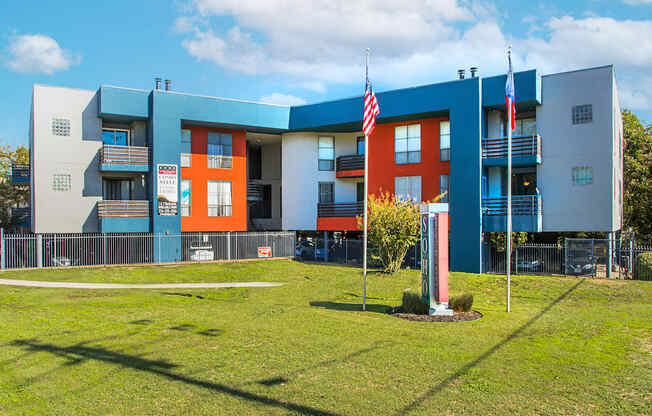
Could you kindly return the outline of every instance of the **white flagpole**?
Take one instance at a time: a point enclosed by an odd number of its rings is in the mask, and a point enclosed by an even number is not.
[[[507,232],[506,247],[507,255],[506,266],[507,282],[506,305],[507,312],[510,312],[510,306],[511,296],[510,292],[511,286],[511,259],[512,225],[512,109],[512,100],[510,96],[508,100],[508,123],[507,127],[508,133],[508,139],[507,144],[508,148],[507,157],[507,190],[508,194],[507,199]],[[511,45],[508,49],[508,58],[511,64]]]
[[[365,143],[364,166],[364,197],[363,230],[363,299],[362,310],[366,312],[366,298],[367,264],[367,228],[368,220],[367,216],[368,202],[368,171],[369,149],[369,141],[367,136],[365,133]],[[366,48],[365,67],[365,95],[366,91],[368,78],[368,64],[370,49]],[[363,113],[364,111],[364,96],[363,98]],[[364,115],[363,117],[363,124],[364,122]]]

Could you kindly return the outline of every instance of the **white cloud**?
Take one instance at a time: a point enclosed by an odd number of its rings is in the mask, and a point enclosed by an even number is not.
[[[501,17],[493,5],[473,0],[415,0],[408,2],[397,2],[393,0],[366,0],[353,2],[345,0],[317,0],[310,2],[295,0],[194,0],[194,14],[201,22],[195,22],[186,29],[186,39],[182,42],[189,54],[199,60],[210,61],[223,68],[246,74],[267,74],[285,76],[289,85],[323,93],[331,83],[347,84],[362,83],[364,48],[371,48],[370,76],[374,82],[393,88],[455,79],[457,68],[480,67],[481,75],[503,74],[506,68],[505,45],[514,45],[514,65],[517,70],[538,68],[543,74],[615,63],[623,106],[648,109],[652,100],[652,88],[644,89],[642,85],[652,85],[652,74],[648,74],[652,61],[652,20],[620,20],[592,15],[579,18],[565,16],[537,22],[536,28],[528,33],[512,36],[505,33],[499,22]],[[231,18],[234,23],[229,29],[219,31],[210,25],[211,18]]]
[[[8,50],[10,56],[6,63],[7,67],[14,71],[24,73],[42,73],[50,75],[58,71],[68,70],[71,66],[80,63],[80,58],[74,56],[70,51],[62,49],[56,40],[48,36],[39,34],[27,35],[14,36],[10,41]]]
[[[260,102],[271,104],[275,104],[288,105],[293,106],[306,104],[306,100],[296,96],[288,94],[276,93],[272,93],[272,94],[265,96],[260,97]]]
[[[631,5],[639,5],[652,4],[652,0],[624,0],[625,3]]]

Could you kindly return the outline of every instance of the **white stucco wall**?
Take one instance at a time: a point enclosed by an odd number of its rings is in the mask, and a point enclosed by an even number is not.
[[[33,131],[32,146],[33,168],[32,173],[33,183],[33,227],[35,232],[43,233],[72,232],[97,232],[99,229],[96,204],[102,197],[102,189],[97,155],[101,145],[101,124],[97,114],[98,106],[96,92],[82,90],[35,85],[33,93]],[[71,122],[71,132],[69,137],[56,136],[52,134],[51,124],[54,117],[68,118]],[[71,189],[67,192],[56,192],[52,190],[51,182],[54,174],[71,174]]]
[[[612,186],[614,173],[613,165],[614,134],[613,67],[603,67],[592,69],[550,75],[542,77],[543,104],[537,107],[537,128],[542,140],[542,162],[537,171],[537,181],[543,203],[543,231],[614,231],[614,206]],[[593,121],[589,123],[572,125],[572,106],[592,103]],[[573,185],[571,168],[588,166],[593,168],[593,183],[588,185]]]
[[[335,158],[345,155],[352,155],[356,153],[356,139],[361,133],[289,133],[282,136],[282,195],[283,211],[282,222],[284,230],[316,230],[316,225],[319,182],[334,182],[334,202],[356,202],[356,184],[361,179],[336,179],[336,171],[318,171],[318,136],[335,136]]]

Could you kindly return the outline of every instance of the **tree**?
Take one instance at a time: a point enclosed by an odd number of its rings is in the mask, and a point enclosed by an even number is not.
[[[420,240],[420,204],[395,199],[389,192],[381,192],[379,196],[369,195],[368,204],[368,240],[378,251],[384,272],[393,274],[399,270],[408,250]],[[363,228],[363,216],[357,217],[359,227]],[[440,200],[446,193],[436,196],[433,202]]]
[[[8,145],[0,145],[0,227],[10,231],[16,226],[15,221],[11,214],[11,208],[14,207],[24,206],[28,204],[30,199],[28,186],[18,187],[13,185],[11,179],[12,164],[29,164],[29,150],[23,145],[18,146],[14,149]]]
[[[623,192],[624,214],[623,227],[626,231],[631,227],[638,237],[644,240],[652,241],[652,126],[645,127],[636,116],[628,110],[624,110],[622,114],[624,135],[624,187]]]
[[[489,240],[498,252],[502,252],[506,251],[506,232],[489,232]],[[512,232],[512,239],[511,252],[521,245],[525,244],[528,240],[528,232]]]

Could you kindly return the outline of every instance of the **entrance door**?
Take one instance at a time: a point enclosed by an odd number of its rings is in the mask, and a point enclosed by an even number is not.
[[[103,179],[103,196],[104,200],[131,200],[133,192],[133,180],[129,179]]]

